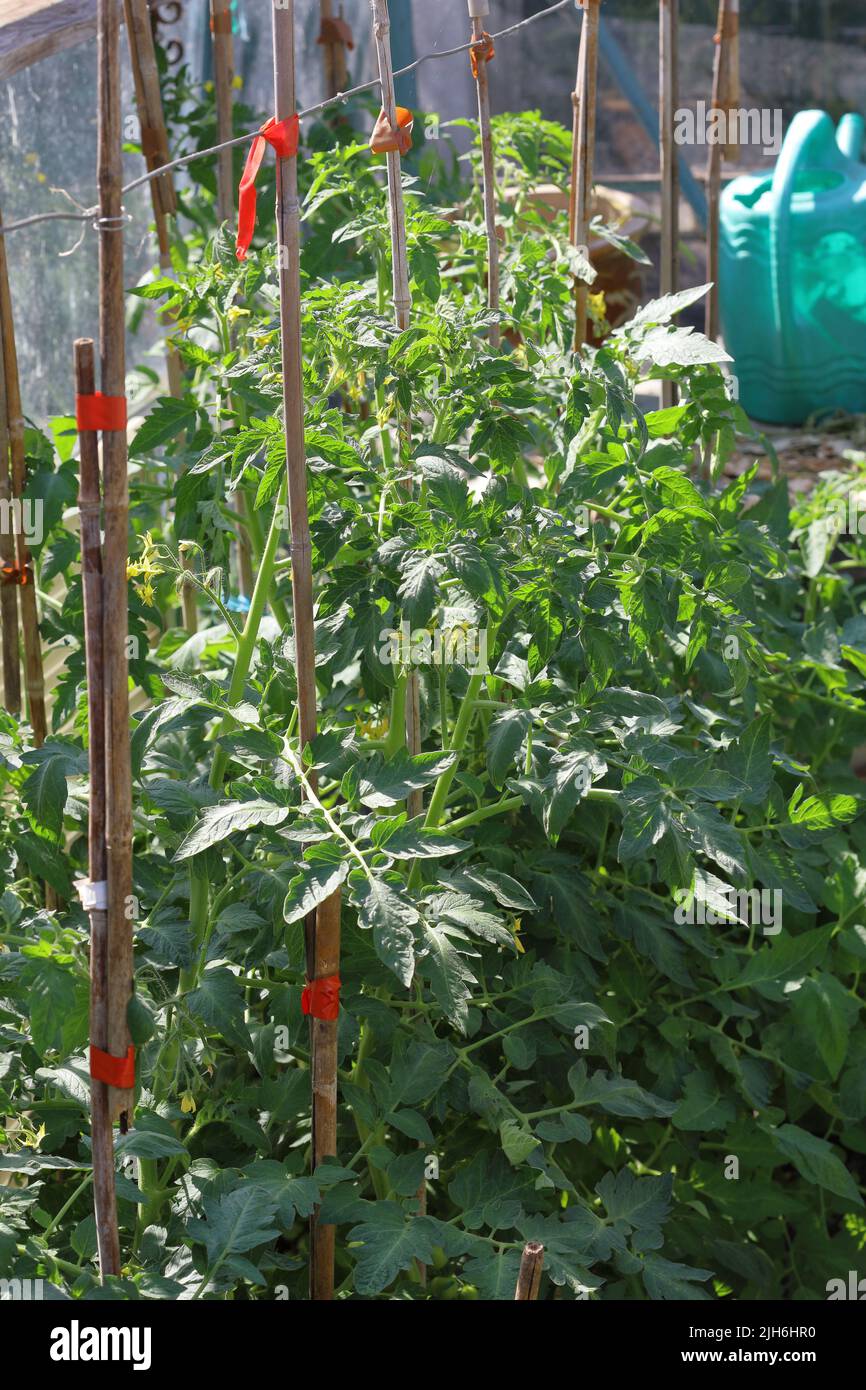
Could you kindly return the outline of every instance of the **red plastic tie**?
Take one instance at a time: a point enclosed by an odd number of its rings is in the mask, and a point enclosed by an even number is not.
[[[120,1090],[133,1089],[135,1082],[135,1047],[130,1044],[125,1057],[119,1058],[91,1045],[90,1050],[90,1074],[93,1079]]]
[[[92,395],[76,395],[76,419],[79,432],[112,431],[125,431],[127,426],[127,402],[125,396],[109,396],[97,391]]]
[[[302,1013],[324,1021],[335,1021],[339,1014],[339,998],[341,986],[340,976],[336,974],[307,981],[302,993]]]
[[[279,122],[272,117],[263,125],[254,139],[249,152],[239,188],[238,227],[236,241],[236,254],[239,261],[245,260],[251,243],[256,223],[256,179],[264,154],[266,144],[271,145],[279,158],[292,158],[297,154],[299,142],[299,116],[296,114]]]

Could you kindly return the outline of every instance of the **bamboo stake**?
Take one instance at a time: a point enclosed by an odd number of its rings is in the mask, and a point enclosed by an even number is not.
[[[152,172],[170,161],[170,154],[163,110],[158,68],[147,0],[124,0],[126,28],[139,118],[141,146],[148,170]],[[172,172],[168,172],[149,182],[159,253],[160,269],[169,277],[173,270],[170,251],[169,218],[176,213],[177,206]],[[170,394],[177,399],[182,395],[182,371],[179,357],[172,345],[166,345],[167,378]]]
[[[679,281],[679,169],[674,137],[675,116],[678,97],[678,42],[679,0],[660,0],[659,17],[660,22],[659,43],[660,129],[661,223],[660,289],[663,295],[677,293]],[[676,384],[672,381],[662,381],[662,406],[666,408],[676,405],[677,395]]]
[[[21,698],[17,586],[12,582],[0,584],[0,618],[2,622],[2,650],[4,701],[6,710],[16,716],[20,716]],[[0,506],[2,513],[0,520],[0,563],[11,572],[15,570],[16,558],[9,466],[9,438],[2,334],[0,337]]]
[[[105,814],[106,771],[105,706],[100,478],[97,434],[79,430],[80,476],[79,509],[87,684],[89,771],[88,871],[91,885],[106,882]],[[108,1085],[91,1078],[91,1119],[95,1217],[102,1278],[120,1273],[120,1250],[116,1206],[113,1134]],[[88,907],[90,925],[90,1044],[104,1051],[108,1049],[107,913],[95,896]],[[94,345],[92,339],[80,339],[74,343],[74,372],[76,395],[91,395],[95,389]]]
[[[715,341],[719,335],[719,218],[721,179],[721,166],[724,153],[723,143],[714,138],[711,131],[707,171],[707,280],[711,285],[706,304],[705,333]],[[719,0],[718,25],[716,33],[711,110],[725,112],[725,119],[729,108],[728,91],[730,54],[739,26],[739,0]]]
[[[739,107],[740,97],[740,0],[730,0],[726,31],[726,61],[725,106],[728,117]],[[725,160],[735,164],[739,156],[739,145],[738,138],[732,138],[732,126],[729,118],[724,155]]]
[[[339,5],[339,15],[335,17],[333,0],[320,0],[321,19],[322,23],[318,42],[322,45],[323,66],[326,96],[331,98],[344,91],[348,83],[348,73],[345,38],[341,33],[340,25],[345,23],[343,16],[343,5]]]
[[[211,26],[213,37],[214,82],[217,114],[218,144],[230,140],[233,134],[233,92],[234,62],[231,11],[231,0],[210,0]],[[232,227],[234,221],[233,150],[229,148],[219,151],[217,168],[218,186],[218,219]]]
[[[405,211],[402,183],[402,164],[399,150],[386,153],[389,203],[389,217],[392,258],[393,302],[397,327],[402,331],[409,327],[412,303],[409,280]],[[381,90],[382,108],[393,130],[397,130],[396,103],[390,41],[390,22],[387,0],[370,0]],[[407,681],[405,725],[408,751],[412,756],[421,753],[420,689],[417,671],[410,671]],[[407,799],[408,817],[415,817],[421,813],[423,801],[420,791],[411,791]],[[410,438],[411,423],[404,419],[401,433],[407,444]]]
[[[402,185],[402,165],[400,151],[394,150],[386,154],[389,198],[389,216],[392,252],[393,298],[397,326],[402,331],[409,327],[412,302],[410,290],[406,238],[405,210]],[[387,0],[370,0],[381,88],[382,107],[393,130],[397,130],[396,103],[392,61],[389,41],[390,23]]]
[[[295,658],[298,693],[299,746],[302,751],[316,734],[317,702],[312,576],[312,552],[308,516],[301,335],[300,258],[300,218],[296,158],[277,159],[277,216],[283,391],[291,544]],[[337,1022],[311,1018],[312,1126],[312,1152],[313,1170],[326,1157],[336,1155],[337,1087]],[[340,954],[340,892],[335,893],[305,920],[307,975],[313,980],[338,973]],[[294,0],[273,8],[275,115],[278,122],[295,114]],[[325,1302],[333,1297],[335,1226],[319,1224],[316,1211],[310,1222],[310,1298]]]
[[[219,144],[233,137],[234,50],[232,33],[231,0],[210,0],[215,92]],[[255,583],[251,551],[245,527],[247,502],[243,493],[237,490],[230,505],[241,520],[237,542],[237,566],[239,591],[247,598],[251,597]],[[218,202],[219,221],[233,228],[235,221],[233,151],[230,147],[219,152],[217,170]]]
[[[191,635],[198,631],[198,622],[196,596],[196,587],[190,580],[185,579],[182,574],[179,585],[183,615],[183,625],[187,632]],[[194,564],[191,552],[192,547],[189,542],[180,542],[179,547],[179,557],[182,570],[187,573],[193,572]]]
[[[485,220],[488,252],[488,305],[491,311],[498,312],[500,305],[500,277],[499,244],[496,222],[496,202],[495,173],[490,104],[487,50],[483,20],[490,12],[489,0],[468,0],[469,15],[472,21],[472,37],[477,46],[474,50],[475,57],[479,128],[482,155]],[[490,343],[493,348],[501,347],[501,326],[497,323],[490,328]]]
[[[22,408],[17,354],[6,251],[6,238],[0,235],[0,332],[3,342],[3,366],[5,382],[6,417],[11,463],[11,483],[15,525],[15,550],[18,569],[27,579],[20,587],[21,624],[23,637],[25,685],[29,718],[36,746],[41,746],[45,739],[47,730],[41,644],[35,586],[31,568],[31,558],[23,523],[22,507],[26,482],[26,462]]]
[[[515,1301],[534,1301],[538,1299],[543,1266],[544,1248],[542,1244],[535,1242],[528,1242],[523,1249],[515,1294]]]
[[[107,1049],[114,1057],[125,1057],[131,1042],[127,1021],[127,1009],[133,986],[132,921],[128,914],[132,900],[132,826],[127,653],[127,622],[128,498],[126,433],[122,430],[106,430],[102,437],[105,530],[103,568],[104,629],[103,634],[106,711],[106,840],[108,895],[108,988]],[[98,184],[100,197],[99,252],[100,381],[103,395],[118,397],[125,395],[125,339],[121,132],[119,42],[119,11],[116,0],[98,0]],[[123,1127],[133,1105],[133,1092],[111,1088],[109,1102],[112,1117],[119,1115]]]
[[[572,177],[570,193],[570,232],[573,246],[584,248],[588,257],[589,224],[591,217],[596,121],[599,15],[601,0],[579,0],[584,10],[575,90],[572,96],[574,113],[573,130]],[[575,287],[576,312],[574,347],[578,350],[586,341],[589,286],[584,280],[577,280]]]

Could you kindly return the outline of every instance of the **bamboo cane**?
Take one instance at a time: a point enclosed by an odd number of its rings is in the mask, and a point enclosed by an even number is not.
[[[100,478],[97,434],[79,430],[80,476],[79,508],[87,686],[89,766],[89,810],[88,833],[90,885],[103,885],[106,875],[105,818],[105,708]],[[113,1130],[107,1084],[91,1078],[91,1117],[95,1220],[102,1278],[120,1273],[120,1252],[116,1205]],[[88,905],[90,924],[90,1044],[108,1051],[107,912],[95,895]],[[91,395],[95,389],[94,345],[91,339],[79,339],[74,345],[74,372],[76,395]]]
[[[679,0],[660,0],[659,17],[659,81],[661,205],[661,235],[660,286],[662,295],[676,293],[679,283],[679,168],[674,139],[675,116],[678,97],[678,42]],[[676,384],[672,381],[662,381],[662,406],[666,408],[676,404],[677,397]]]
[[[387,167],[394,312],[397,326],[402,332],[409,327],[412,303],[409,281],[405,210],[402,183],[402,164],[399,150],[386,153]],[[381,90],[382,107],[393,130],[397,129],[396,102],[390,42],[390,22],[387,0],[370,0]],[[417,671],[411,671],[407,680],[405,724],[408,751],[413,755],[421,753],[420,689]],[[407,799],[407,812],[411,818],[421,813],[423,801],[420,791],[411,791]],[[410,421],[402,420],[401,434],[408,445],[411,429]]]
[[[326,96],[332,98],[344,91],[348,83],[348,73],[345,42],[333,24],[334,19],[343,20],[343,6],[339,6],[339,15],[335,17],[333,0],[320,0],[321,18],[322,22],[319,41],[322,46],[323,67]]]
[[[0,618],[2,622],[2,650],[4,701],[6,710],[16,716],[20,715],[21,699],[17,585],[8,581],[0,586]],[[2,335],[0,335],[0,506],[2,513],[0,520],[0,562],[10,575],[14,572],[16,563],[12,500],[9,469],[9,439]]]
[[[24,581],[20,585],[20,604],[24,654],[24,667],[28,714],[36,746],[41,746],[45,739],[47,730],[42,655],[36,594],[31,567],[31,558],[23,523],[22,507],[26,482],[26,462],[22,408],[17,354],[6,251],[6,238],[0,235],[0,335],[3,341],[3,363],[6,403],[6,417],[11,463],[12,513],[15,518],[15,548],[17,568]]]
[[[515,1294],[515,1301],[536,1301],[538,1297],[543,1267],[544,1247],[538,1242],[528,1242],[523,1249]]]
[[[179,584],[183,615],[183,625],[187,632],[191,635],[198,631],[198,621],[195,585],[182,575]],[[190,543],[182,541],[179,546],[179,556],[181,568],[185,573],[190,573],[194,567]]]
[[[579,52],[576,85],[573,95],[574,120],[573,127],[572,180],[570,194],[570,228],[572,244],[576,247],[583,247],[588,257],[589,226],[591,214],[595,144],[600,0],[581,0],[584,11]],[[586,341],[589,286],[584,280],[577,280],[575,287],[576,312],[574,346],[578,350]]]
[[[715,341],[719,335],[719,216],[723,143],[711,135],[707,169],[707,279],[711,286],[707,299],[705,329],[706,335]],[[719,0],[718,26],[716,31],[711,110],[727,113],[730,47],[734,34],[738,33],[739,0]]]
[[[233,134],[234,47],[232,33],[231,0],[210,0],[214,74],[218,137],[220,143],[231,139]],[[241,520],[236,551],[239,590],[245,597],[250,598],[254,588],[254,577],[251,551],[245,528],[247,502],[242,492],[238,490],[232,500],[232,508]],[[219,152],[217,165],[218,215],[220,222],[232,227],[235,221],[234,193],[233,151],[230,147]]]
[[[170,161],[170,154],[163,110],[159,75],[147,0],[124,0],[126,28],[139,118],[141,145],[148,171],[152,172]],[[169,277],[172,273],[169,232],[169,218],[175,214],[177,208],[173,178],[170,171],[157,178],[149,180],[161,271]],[[182,371],[179,357],[172,345],[166,345],[167,378],[170,394],[177,399],[182,395]]]
[[[125,430],[105,430],[102,437],[105,530],[103,560],[104,652],[106,715],[106,839],[108,898],[108,1050],[114,1057],[125,1057],[131,1042],[127,1021],[127,1009],[133,985],[132,934],[132,827],[127,654],[127,611],[128,509],[127,444]],[[101,390],[105,396],[122,397],[125,393],[125,325],[123,271],[123,235],[119,34],[119,12],[116,0],[98,0],[98,92],[99,282],[100,362]],[[119,1115],[123,1126],[133,1106],[133,1091],[111,1088],[109,1103],[112,1117]]]
[[[727,162],[735,163],[739,156],[739,140],[733,136],[733,129],[730,116],[739,107],[740,97],[740,0],[730,0],[725,34],[726,57],[725,106],[728,118],[727,138],[724,149],[724,157]]]
[[[213,40],[214,83],[216,102],[218,140],[220,144],[233,138],[233,73],[234,64],[231,10],[231,0],[210,0],[211,24]],[[234,219],[233,152],[230,147],[219,152],[217,165],[218,211],[219,220],[232,226]]]
[[[468,0],[469,15],[472,21],[473,40],[477,45],[474,51],[475,59],[479,128],[482,156],[485,221],[488,252],[488,305],[491,311],[498,312],[500,304],[500,280],[499,241],[497,235],[495,173],[491,118],[487,55],[483,19],[490,14],[489,0]],[[490,344],[495,348],[501,347],[501,326],[497,323],[490,328]]]
[[[300,218],[296,158],[277,158],[277,215],[283,391],[291,544],[295,658],[298,693],[299,744],[302,751],[316,734],[317,717],[311,542],[308,517],[301,335],[300,256]],[[311,1018],[312,1124],[313,1167],[336,1152],[337,1085],[337,1022]],[[307,975],[313,980],[338,973],[340,953],[340,895],[338,891],[305,920]],[[279,123],[295,114],[294,0],[273,8],[275,116]],[[332,1299],[335,1226],[319,1224],[316,1211],[310,1222],[310,1295],[316,1301]]]

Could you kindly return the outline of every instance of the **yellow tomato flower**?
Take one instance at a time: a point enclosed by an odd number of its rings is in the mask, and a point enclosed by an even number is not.
[[[191,1092],[186,1091],[181,1098],[181,1109],[183,1113],[187,1114],[195,1112],[197,1108],[195,1100]]]

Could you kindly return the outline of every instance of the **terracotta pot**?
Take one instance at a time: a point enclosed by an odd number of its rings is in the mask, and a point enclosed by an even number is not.
[[[589,246],[590,258],[598,276],[592,287],[592,293],[604,292],[607,320],[613,329],[630,319],[643,297],[644,283],[643,267],[601,237],[593,237]],[[599,215],[622,235],[640,245],[651,222],[651,211],[647,202],[635,194],[597,185],[594,191],[592,215]],[[568,211],[568,195],[556,185],[546,184],[535,187],[529,198],[544,216],[549,208],[550,221],[558,213]],[[592,334],[589,341],[597,347],[602,339]]]

